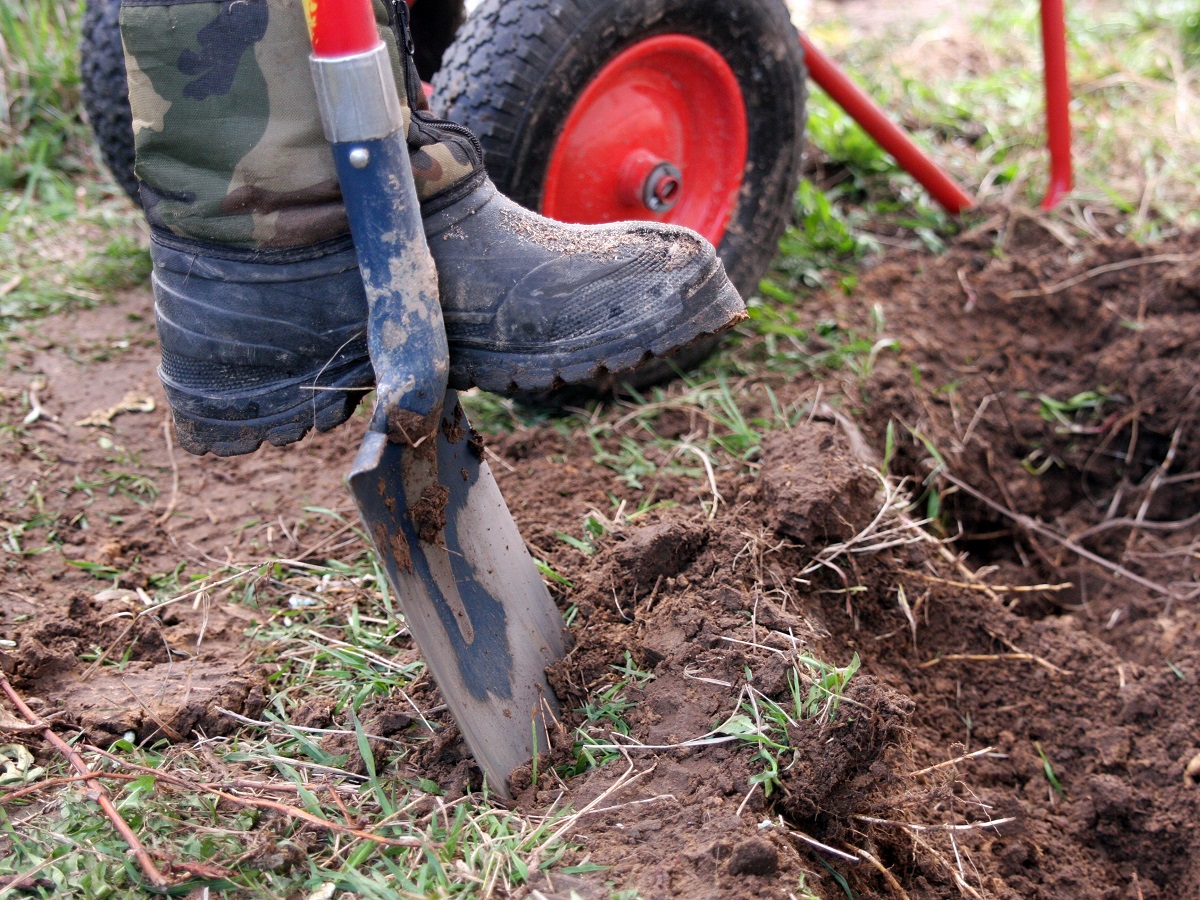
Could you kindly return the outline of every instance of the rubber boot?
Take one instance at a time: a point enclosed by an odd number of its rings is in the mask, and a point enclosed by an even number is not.
[[[327,430],[347,419],[373,380],[366,344],[366,302],[309,71],[307,30],[299,0],[141,0],[123,5],[121,16],[142,199],[151,228],[154,294],[162,360],[159,370],[182,446],[190,452],[230,455],[252,452],[265,441],[280,445],[299,440],[309,429]],[[619,374],[727,327],[744,316],[744,307],[710,244],[688,230],[648,223],[577,227],[553,222],[514,205],[498,193],[484,172],[480,144],[468,130],[428,113],[415,76],[404,2],[377,11],[403,101],[407,141],[431,251],[437,267],[451,361],[450,386],[509,392],[539,390]]]

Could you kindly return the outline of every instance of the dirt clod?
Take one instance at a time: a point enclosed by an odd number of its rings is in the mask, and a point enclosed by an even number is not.
[[[880,484],[853,455],[844,435],[832,425],[816,422],[789,430],[768,435],[762,442],[762,474],[758,483],[763,503],[770,511],[770,524],[776,532],[810,547],[846,540],[866,525],[877,510],[873,500]]]
[[[727,870],[732,875],[754,875],[763,876],[770,875],[777,871],[779,863],[779,855],[775,846],[760,838],[752,838],[738,843],[733,849],[727,864]]]
[[[410,512],[420,540],[428,544],[437,544],[447,523],[446,508],[449,497],[449,489],[440,484],[433,484],[426,487],[416,503],[411,507]]]

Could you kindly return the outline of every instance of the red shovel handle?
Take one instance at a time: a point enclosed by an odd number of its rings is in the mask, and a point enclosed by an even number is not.
[[[371,0],[304,0],[304,4],[314,55],[320,58],[335,58],[354,55],[372,50],[381,42],[375,21]]]

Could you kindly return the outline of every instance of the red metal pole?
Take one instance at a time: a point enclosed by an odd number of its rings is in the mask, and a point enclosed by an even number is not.
[[[929,192],[938,203],[950,213],[957,214],[975,205],[973,199],[942,169],[919,148],[906,133],[891,121],[877,104],[842,72],[802,33],[799,39],[804,49],[809,76],[824,90],[886,151]]]
[[[1071,190],[1073,183],[1070,115],[1069,117],[1070,91],[1068,75],[1064,5],[1063,0],[1041,0],[1041,18],[1044,60],[1047,135],[1051,172],[1046,194],[1041,204],[1043,209],[1051,209]]]

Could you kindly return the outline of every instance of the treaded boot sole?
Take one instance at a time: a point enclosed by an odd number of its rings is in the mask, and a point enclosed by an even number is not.
[[[345,422],[353,413],[365,395],[373,388],[374,376],[370,363],[365,361],[335,380],[313,387],[296,386],[297,403],[273,415],[235,421],[207,418],[185,411],[189,404],[181,401],[185,392],[164,383],[172,408],[178,442],[187,452],[197,455],[211,453],[221,458],[254,452],[264,443],[283,446],[299,441],[311,430],[326,432]]]
[[[472,386],[497,393],[512,394],[556,390],[565,386],[586,384],[605,377],[629,373],[651,359],[668,357],[704,338],[719,334],[747,318],[743,301],[721,267],[717,265],[708,280],[693,293],[688,302],[698,308],[693,316],[666,332],[650,337],[645,329],[635,325],[604,341],[566,351],[542,348],[535,352],[494,351],[457,346],[451,336],[450,387],[463,391]]]

